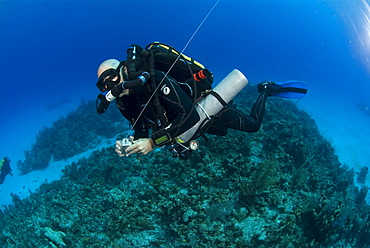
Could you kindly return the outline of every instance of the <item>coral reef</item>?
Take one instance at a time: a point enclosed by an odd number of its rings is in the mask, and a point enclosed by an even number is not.
[[[66,247],[66,245],[63,240],[63,237],[67,235],[64,232],[60,231],[55,231],[50,228],[51,227],[46,227],[41,229],[46,237],[51,241],[50,244],[55,247]]]
[[[368,169],[369,170],[367,166],[364,167],[363,166],[358,174],[357,181],[357,182],[363,184],[365,183],[368,173]]]
[[[79,107],[75,110],[70,112],[67,116],[55,121],[51,127],[45,127],[37,134],[35,143],[30,150],[24,151],[25,161],[18,161],[17,166],[19,170],[23,175],[35,170],[45,169],[49,165],[49,161],[52,159],[57,161],[71,157],[87,150],[100,141],[102,137],[107,138],[112,138],[118,133],[123,131],[122,127],[129,126],[123,124],[124,120],[115,108],[111,108],[106,112],[104,116],[97,115],[95,109],[95,102],[91,100],[89,101],[82,101]]]
[[[122,158],[117,156],[112,147],[93,152],[91,156],[66,166],[61,179],[41,186],[39,190],[22,201],[14,194],[12,206],[7,206],[0,214],[0,247],[199,247],[370,247],[370,209],[365,200],[368,190],[365,186],[360,190],[354,185],[354,173],[341,165],[331,144],[320,135],[314,121],[304,112],[298,109],[292,102],[274,99],[269,102],[263,129],[254,135],[230,130],[226,137],[209,137],[209,142],[202,141],[199,150],[194,152],[190,159],[185,161],[172,158],[169,152],[160,149],[138,159],[134,157]],[[236,100],[238,106],[251,106],[254,96],[244,94]]]

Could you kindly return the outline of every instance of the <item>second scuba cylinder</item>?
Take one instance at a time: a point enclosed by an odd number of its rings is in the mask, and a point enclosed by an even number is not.
[[[186,142],[190,141],[197,132],[204,124],[208,122],[211,116],[216,114],[225,106],[223,105],[230,102],[248,83],[247,78],[238,70],[234,68],[213,90],[214,94],[209,94],[198,103],[196,107],[195,107],[201,119],[191,128],[187,131],[182,134],[178,137],[182,142]]]

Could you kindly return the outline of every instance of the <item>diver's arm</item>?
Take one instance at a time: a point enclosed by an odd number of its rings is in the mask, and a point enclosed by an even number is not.
[[[150,138],[141,138],[133,141],[133,145],[129,146],[125,151],[127,156],[133,154],[146,154],[153,150],[154,147],[168,144],[176,137],[189,129],[197,123],[201,119],[193,106],[193,103],[187,95],[173,79],[167,78],[162,81],[165,73],[157,71],[156,78],[157,83],[162,82],[161,86],[158,89],[158,95],[161,104],[165,111],[169,111],[177,114],[173,121],[163,129],[153,133]]]
[[[135,140],[141,138],[148,138],[149,136],[149,131],[147,126],[141,119],[137,120],[139,117],[140,110],[136,108],[136,104],[134,104],[135,98],[129,95],[126,95],[121,97],[117,98],[116,103],[117,107],[122,115],[126,118],[125,119],[129,121],[133,127],[134,134],[134,138]]]
[[[157,145],[155,139],[159,137],[164,137],[161,135],[168,135],[170,139],[173,139],[186,131],[196,124],[200,119],[197,111],[193,106],[193,102],[188,96],[175,81],[171,78],[166,78],[163,82],[158,91],[158,95],[161,103],[165,111],[171,112],[177,114],[170,124],[162,130],[159,131],[152,134],[151,138],[155,141],[154,143]],[[164,76],[162,72],[156,74],[158,80],[162,80],[163,76]]]
[[[192,106],[192,102],[182,89],[175,83],[173,84],[166,82],[162,88],[163,93],[159,93],[161,101],[165,110],[169,108],[174,111],[178,114],[173,121],[166,128],[153,133],[150,138],[142,138],[133,141],[133,145],[129,146],[125,151],[126,156],[128,156],[135,153],[144,155],[152,151],[154,147],[159,146],[165,145],[171,142],[171,140],[189,129],[198,122],[200,118],[196,110]],[[169,89],[165,89],[166,86]]]

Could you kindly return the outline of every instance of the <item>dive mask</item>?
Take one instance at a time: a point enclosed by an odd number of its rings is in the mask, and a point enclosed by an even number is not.
[[[96,84],[97,88],[102,92],[103,92],[107,91],[111,89],[117,84],[121,81],[121,76],[119,72],[124,65],[125,63],[125,61],[124,61],[120,63],[120,64],[116,69],[112,68],[105,70],[100,76],[97,83]],[[126,79],[127,81],[127,76],[125,72],[123,71],[122,73],[125,81]]]

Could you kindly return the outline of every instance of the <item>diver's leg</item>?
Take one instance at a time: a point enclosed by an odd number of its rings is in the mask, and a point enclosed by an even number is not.
[[[262,122],[265,109],[266,100],[268,96],[268,91],[262,91],[253,106],[251,110],[249,115],[246,114],[232,107],[227,107],[221,111],[217,116],[219,117],[215,121],[214,125],[221,125],[225,127],[237,130],[248,132],[256,132],[260,129]]]

